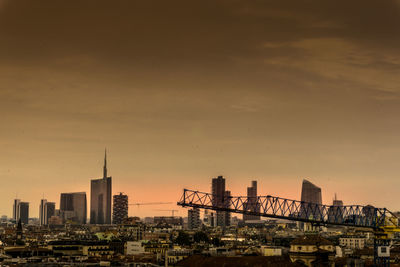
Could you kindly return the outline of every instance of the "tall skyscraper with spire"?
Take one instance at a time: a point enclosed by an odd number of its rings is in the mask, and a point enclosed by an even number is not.
[[[111,224],[111,217],[112,183],[112,177],[107,177],[107,155],[105,150],[104,164],[103,171],[103,178],[97,179],[92,179],[91,182],[90,210],[90,224]]]

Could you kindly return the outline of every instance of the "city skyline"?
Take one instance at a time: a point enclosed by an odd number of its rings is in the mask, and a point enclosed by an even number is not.
[[[322,199],[321,188],[310,182],[308,178],[306,179],[302,179],[302,186],[298,188],[300,188],[300,199],[292,198],[292,200],[299,200],[311,203],[321,204],[328,205],[338,206],[343,205],[343,200],[337,200],[337,193],[335,192],[333,198],[325,203],[324,201],[321,202]],[[92,219],[90,209],[92,209],[90,198],[85,205],[86,213],[87,223],[94,224],[111,224],[113,216],[113,210],[114,206],[110,207],[110,222],[99,222],[94,219]],[[257,194],[257,180],[251,180],[252,187],[247,187],[247,199],[249,196],[249,191],[251,195],[252,194],[256,193],[257,196],[265,196],[270,194]],[[97,179],[91,179],[91,185],[95,181],[104,179],[105,178],[112,178],[107,176],[107,158],[105,153],[103,169],[103,178]],[[11,218],[15,218],[15,209],[16,203],[27,203],[29,212],[31,212],[31,209],[29,209],[29,202],[23,202],[19,199],[13,199],[13,209]],[[153,209],[146,209],[146,215],[143,215],[140,217],[159,216],[162,215]],[[319,196],[311,197],[311,199],[307,190],[304,189],[307,187],[318,189]],[[212,178],[212,187],[210,193],[214,192],[214,183],[219,179],[223,179],[223,188],[225,188],[225,178],[222,176],[218,176],[218,178]],[[177,217],[182,216],[184,217],[188,210],[184,208],[180,208],[180,210],[175,210]],[[63,195],[70,194],[84,194],[86,200],[86,192],[75,192],[73,193],[61,193],[61,198],[63,198]],[[146,206],[146,202],[135,202],[128,204],[138,207],[144,203]],[[48,203],[55,204],[55,202],[47,202],[47,199],[42,198],[39,205],[39,209],[41,209],[42,202]],[[244,196],[246,195],[237,194],[231,195],[231,191],[223,191],[230,196]],[[169,204],[167,202],[148,202],[157,205]],[[29,216],[29,218],[35,218],[39,219],[41,225],[41,221],[40,210],[38,216],[38,217],[33,216]],[[111,190],[110,195],[110,203],[113,195],[114,197],[119,196],[118,194],[115,195]],[[130,214],[133,212],[130,210],[128,216],[140,216],[140,214]],[[360,203],[347,203],[347,205],[357,205]],[[61,202],[60,200],[59,205],[61,211]],[[92,198],[92,192],[89,197]],[[332,200],[332,204],[328,203]],[[175,207],[175,203],[171,205]],[[262,219],[267,217],[259,217]],[[167,211],[165,210],[157,210],[160,211]],[[119,192],[121,196],[122,192]],[[129,196],[123,195],[127,197]],[[205,192],[207,191],[203,190]]]
[[[323,203],[331,203],[336,192],[344,203],[386,207],[391,210],[400,210],[398,195],[400,169],[397,160],[400,156],[398,115],[400,111],[400,78],[398,71],[400,64],[400,9],[398,0],[379,1],[365,0],[325,2],[315,1],[262,1],[258,2],[217,0],[197,2],[178,0],[171,3],[164,1],[110,1],[98,0],[62,1],[0,0],[0,149],[0,178],[4,192],[0,196],[0,214],[12,215],[12,199],[17,198],[30,203],[30,216],[38,217],[38,207],[43,194],[48,201],[57,202],[61,192],[90,192],[90,179],[100,176],[102,148],[107,147],[112,155],[113,193],[124,192],[131,202],[177,202],[184,187],[209,192],[209,178],[221,175],[229,178],[229,188],[233,195],[246,195],[246,188],[251,180],[259,181],[258,193],[300,200],[301,179],[309,179],[323,189]],[[150,209],[130,206],[130,215],[145,216],[156,213]],[[174,204],[162,208],[177,208]]]
[[[113,221],[115,209],[114,204],[116,197],[126,197],[127,212],[128,210],[128,196],[121,193],[123,192],[119,192],[119,194],[113,194],[112,191],[110,193],[114,200],[111,202],[113,203],[112,208],[110,205],[110,221],[98,221],[95,219],[91,219],[92,212],[89,211],[97,208],[92,206],[91,201],[88,203],[86,199],[86,192],[62,193],[60,194],[61,200],[59,203],[59,211],[61,211],[60,216],[62,220],[65,220],[65,217],[71,216],[71,214],[64,215],[61,207],[63,199],[66,195],[79,195],[83,194],[85,199],[85,206],[83,207],[86,211],[84,217],[85,217],[84,221],[91,224],[109,224]],[[210,192],[214,193],[218,195],[217,191],[225,188],[226,179],[222,176],[218,176],[218,178],[211,178],[212,186]],[[41,212],[44,211],[45,204],[49,204],[53,205],[52,214],[57,210],[56,207],[55,202],[49,202],[45,199],[42,198],[40,201],[39,210],[39,218],[33,216],[29,216],[29,218],[34,218],[39,219],[39,225],[43,225]],[[313,184],[309,181],[305,179],[302,180],[301,195],[301,201],[313,203],[315,201],[304,198],[305,190],[305,185],[308,186],[314,187],[319,190],[319,199],[322,199],[321,194],[321,189]],[[247,198],[257,196],[264,196],[267,194],[257,194],[257,180],[251,180],[251,187],[247,187]],[[112,178],[107,176],[107,157],[105,152],[104,162],[103,169],[103,177],[99,179],[90,180],[92,185],[93,181],[103,180],[106,178]],[[13,218],[15,221],[16,207],[21,203],[22,203],[20,199],[13,199],[13,215],[9,218]],[[337,194],[335,193],[333,200],[333,206],[338,205],[339,201],[343,206],[343,200],[337,200]],[[188,211],[182,208],[179,210],[172,210],[176,212],[180,214],[176,214],[178,217],[183,215]],[[152,211],[153,212],[141,217],[156,216],[160,215],[156,212],[155,214],[153,209]],[[130,203],[129,205],[139,206],[147,203],[141,202],[141,203],[138,202],[134,203]],[[169,204],[166,202],[152,202],[148,203],[157,205],[164,204]],[[258,220],[264,217],[254,216],[248,216],[254,219],[250,220]],[[231,191],[224,191],[223,195],[232,196]],[[323,203],[325,202],[316,201],[320,204],[331,205],[328,203]],[[135,214],[127,214],[130,216],[139,216],[141,215]],[[29,202],[22,202],[28,204],[28,211],[29,209]],[[92,189],[90,196],[91,199],[93,190]],[[46,215],[46,221],[49,219]],[[72,201],[70,206],[73,207]],[[160,211],[168,211],[166,210],[157,210]],[[241,196],[239,195],[232,195],[235,196]],[[66,205],[64,200],[64,206]],[[222,180],[222,184],[220,183]]]

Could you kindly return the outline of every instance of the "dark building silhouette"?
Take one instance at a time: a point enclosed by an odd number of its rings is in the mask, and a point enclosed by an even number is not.
[[[47,200],[45,199],[41,199],[40,205],[39,208],[39,225],[45,225],[47,224],[45,218],[45,213]]]
[[[107,162],[106,155],[105,153],[103,172],[103,178],[91,180],[91,185],[90,218],[90,224],[111,224],[111,203],[112,181],[112,177],[107,177]]]
[[[85,192],[77,192],[73,193],[61,193],[60,202],[60,216],[64,222],[70,221],[74,223],[81,224],[85,224],[87,219],[87,200]]]
[[[257,187],[257,181],[252,181],[252,185],[251,187],[247,187],[247,204],[246,209],[247,211],[256,212],[260,213],[260,208],[258,204]],[[260,220],[260,216],[254,215],[243,214],[243,219],[244,221],[251,220]]]
[[[321,210],[318,206],[322,204],[322,199],[321,188],[304,179],[302,185],[301,201],[307,203],[302,203],[301,205],[301,209],[300,211],[301,217],[308,218],[321,218]]]
[[[128,218],[128,196],[121,193],[117,195],[114,195],[113,198],[113,224],[122,224],[125,219]]]
[[[55,212],[56,210],[55,206],[55,202],[46,202],[45,207],[44,219],[45,225],[48,225],[49,223],[49,219],[53,216],[55,216]]]
[[[14,219],[17,224],[19,220],[19,203],[22,201],[19,199],[14,199],[13,208],[13,221]]]
[[[29,202],[19,202],[18,208],[19,214],[19,218],[23,224],[28,224],[29,220]]]
[[[342,200],[338,200],[336,195],[335,193],[335,198],[334,198],[332,206],[331,205],[328,209],[328,219],[331,223],[332,222],[342,223],[344,219],[344,214],[343,202]]]
[[[225,178],[222,177],[224,176],[218,176],[217,178],[213,178],[212,181],[212,204],[214,207],[225,208],[229,208],[230,206],[230,191],[226,191],[225,188]],[[217,210],[216,213],[216,222],[217,226],[225,227],[230,225],[230,212],[226,211]]]

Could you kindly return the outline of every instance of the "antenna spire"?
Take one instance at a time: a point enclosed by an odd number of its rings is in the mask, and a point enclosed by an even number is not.
[[[104,163],[103,172],[103,178],[107,178],[107,159],[106,148],[105,151]]]

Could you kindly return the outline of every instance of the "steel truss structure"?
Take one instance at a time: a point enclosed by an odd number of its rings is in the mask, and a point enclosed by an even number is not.
[[[340,225],[345,226],[367,228],[373,231],[375,235],[374,242],[374,258],[375,266],[390,266],[390,257],[378,257],[378,248],[382,246],[389,247],[393,234],[400,231],[397,218],[394,214],[385,208],[378,208],[371,206],[354,205],[340,206],[331,206],[300,201],[271,196],[257,196],[255,200],[245,196],[233,196],[225,197],[220,201],[214,201],[218,197],[211,194],[187,189],[184,189],[183,195],[177,204],[183,207],[189,207],[207,209],[267,217],[306,222],[319,225]]]
[[[246,196],[233,196],[223,199],[222,205],[215,205],[213,201],[213,194],[184,189],[183,195],[177,204],[184,207],[190,207],[215,210],[225,211],[244,214],[306,222],[315,224],[338,225],[378,229],[385,226],[386,217],[393,214],[385,208],[377,208],[370,206],[353,205],[343,206],[333,206],[311,203],[271,196],[258,196],[256,200],[256,207],[250,199]]]

